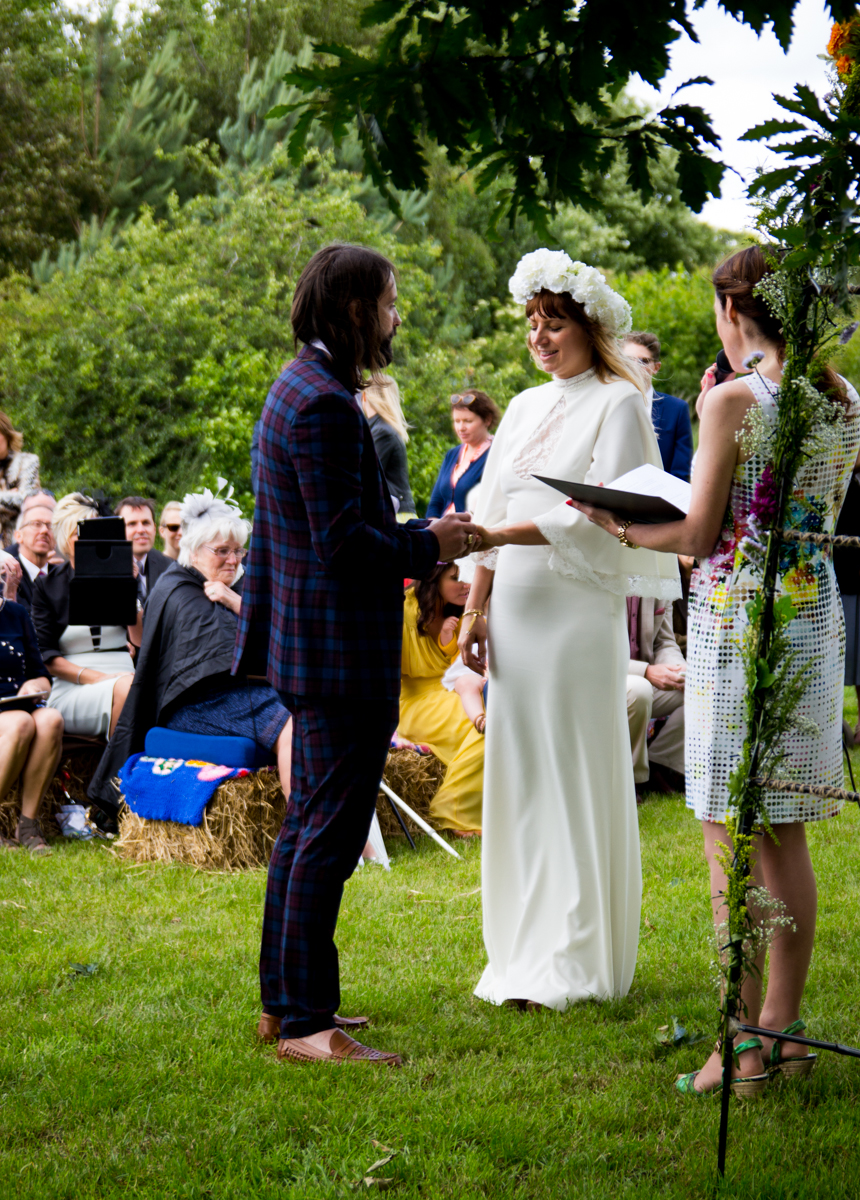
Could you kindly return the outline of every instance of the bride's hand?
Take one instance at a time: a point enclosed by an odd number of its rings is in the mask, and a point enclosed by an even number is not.
[[[478,526],[481,542],[480,549],[483,550],[500,547],[505,544],[502,539],[503,526],[493,530],[489,530],[481,526]]]
[[[581,503],[569,498],[566,503],[584,514],[589,521],[597,525],[613,536],[617,536],[619,528],[623,523],[621,519],[608,510]]]
[[[458,640],[458,645],[462,661],[467,667],[479,674],[483,674],[486,670],[487,660],[487,627],[486,618],[481,616],[464,618]],[[477,654],[473,651],[477,642]]]

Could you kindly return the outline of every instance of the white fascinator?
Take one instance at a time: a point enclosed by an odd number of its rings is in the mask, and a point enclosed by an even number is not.
[[[509,282],[509,288],[515,302],[524,305],[534,296],[544,289],[557,294],[566,293],[579,303],[590,318],[618,337],[624,336],[632,327],[631,308],[627,301],[609,286],[603,274],[597,269],[581,262],[572,260],[566,252],[541,248],[523,256]]]
[[[214,493],[206,487],[199,493],[186,494],[180,510],[180,520],[184,530],[198,522],[214,523],[242,521],[241,509],[236,502],[231,499],[235,488],[220,476],[217,480],[218,490]],[[226,487],[226,494],[221,494]]]

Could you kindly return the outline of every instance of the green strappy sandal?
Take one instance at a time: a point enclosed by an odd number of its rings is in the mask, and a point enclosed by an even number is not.
[[[809,1075],[812,1071],[817,1060],[817,1054],[811,1054],[781,1058],[781,1041],[774,1040],[767,1065],[768,1075],[773,1078],[781,1074],[785,1077],[797,1077]],[[798,1019],[781,1031],[786,1034],[803,1034],[807,1028],[803,1020]]]
[[[732,1093],[737,1096],[752,1097],[760,1095],[768,1083],[769,1077],[768,1072],[750,1077],[740,1077],[732,1079],[729,1086]],[[703,1097],[718,1094],[722,1089],[722,1080],[714,1087],[704,1091],[696,1089],[694,1082],[700,1072],[696,1071],[678,1077],[675,1082],[676,1089],[685,1096]],[[734,1048],[732,1054],[735,1064],[739,1067],[739,1055],[745,1051],[762,1048],[762,1042],[757,1036],[743,1042]]]

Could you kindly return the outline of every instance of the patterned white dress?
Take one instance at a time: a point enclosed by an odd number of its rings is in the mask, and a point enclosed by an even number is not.
[[[741,752],[746,731],[744,707],[745,684],[741,645],[748,624],[744,605],[757,593],[762,577],[744,553],[744,539],[758,537],[754,522],[762,517],[776,493],[765,456],[757,454],[735,468],[721,537],[712,555],[700,563],[691,580],[688,638],[688,661],[685,706],[687,806],[702,820],[724,822],[728,796],[727,785]],[[784,543],[777,584],[778,593],[789,595],[798,614],[788,626],[788,637],[798,653],[797,664],[813,662],[811,680],[797,711],[807,732],[797,728],[786,736],[780,774],[806,783],[843,787],[841,733],[845,635],[842,611],[830,550],[805,543]],[[860,446],[860,400],[849,384],[849,407],[840,426],[840,445],[809,459],[798,474],[789,504],[787,526],[805,531],[833,533]],[[763,798],[771,824],[822,820],[839,813],[841,801],[769,791]],[[776,418],[775,386],[755,374],[744,378],[770,423]]]

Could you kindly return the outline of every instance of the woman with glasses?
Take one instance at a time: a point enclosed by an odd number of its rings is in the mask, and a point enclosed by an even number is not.
[[[426,513],[427,518],[437,518],[452,512],[470,511],[470,495],[480,484],[492,439],[491,432],[501,418],[501,411],[485,392],[474,389],[468,389],[450,397],[453,427],[460,444],[446,454],[439,472]]]
[[[133,684],[121,718],[90,786],[89,796],[103,806],[117,806],[118,794],[112,782],[129,756],[143,750],[147,731],[156,725],[191,734],[242,737],[252,740],[276,756],[285,790],[289,790],[291,717],[271,686],[230,675],[241,597],[237,579],[250,527],[235,504],[206,490],[186,496],[180,513],[182,536],[179,557],[153,586],[146,603],[142,641]]]

